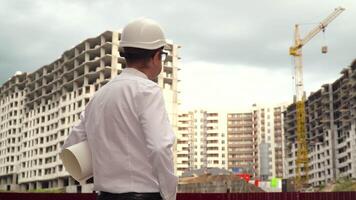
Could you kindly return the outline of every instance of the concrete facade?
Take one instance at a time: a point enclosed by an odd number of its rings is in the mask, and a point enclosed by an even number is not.
[[[284,127],[283,113],[287,106],[287,103],[283,103],[272,106],[261,106],[253,105],[253,115],[254,131],[253,135],[256,135],[257,146],[256,149],[258,149],[257,169],[257,173],[259,177],[263,180],[269,180],[273,177],[284,178],[283,169],[284,164],[283,151],[284,142],[283,138],[284,132],[283,125]],[[268,156],[268,159],[265,157]]]
[[[194,163],[194,133],[193,135],[195,127],[194,122],[194,113],[192,112],[189,112],[185,113],[179,113],[178,118],[178,131],[177,135],[176,156],[176,163],[177,175],[181,176],[183,172],[189,171],[193,169]]]
[[[180,176],[186,171],[204,168],[220,168],[227,169],[227,164],[226,160],[227,154],[227,148],[226,143],[227,139],[226,126],[226,114],[217,112],[210,112],[202,110],[194,110],[196,111],[183,112],[179,114],[178,125],[177,150],[177,175]]]
[[[0,149],[0,178],[1,188],[7,190],[19,190],[24,191],[49,188],[60,188],[64,187],[73,188],[76,183],[64,169],[58,155],[62,146],[72,127],[78,122],[80,114],[95,92],[120,73],[122,69],[126,67],[124,58],[120,57],[118,50],[120,33],[113,31],[107,31],[96,37],[87,39],[74,47],[64,52],[61,57],[53,62],[38,69],[34,73],[17,75],[12,78],[1,86],[0,106],[1,110]],[[156,81],[161,86],[165,100],[166,106],[171,123],[175,132],[177,131],[178,95],[177,87],[178,81],[177,76],[178,46],[171,42],[165,50],[168,54],[161,73]],[[83,190],[91,186],[84,186]]]
[[[228,169],[232,171],[239,171],[256,175],[255,171],[257,164],[257,137],[253,131],[253,116],[251,112],[246,113],[229,113],[228,116]]]
[[[313,186],[319,186],[342,177],[349,178],[356,178],[356,132],[355,134],[356,121],[356,60],[350,66],[342,70],[341,77],[331,84],[325,84],[320,89],[309,96],[305,104],[306,110],[306,123],[309,165],[309,184]],[[285,118],[285,139],[286,172],[287,178],[291,178],[295,176],[297,147],[295,118],[296,112],[295,103],[288,106],[287,110],[284,114]]]
[[[229,169],[238,168],[243,171],[251,174],[263,180],[269,180],[273,177],[283,178],[283,167],[284,163],[283,152],[283,137],[284,133],[283,126],[283,111],[286,109],[287,103],[270,106],[257,106],[255,103],[252,107],[251,112],[243,113],[228,113],[228,121]]]
[[[0,190],[8,191],[11,190],[18,190],[18,186],[17,182],[18,176],[18,172],[21,160],[21,148],[19,144],[22,138],[22,127],[25,99],[26,73],[18,73],[2,85],[1,89],[0,98],[0,159]]]
[[[284,132],[283,127],[283,114],[286,104],[276,105],[277,106],[263,107],[253,106],[249,112],[214,112],[202,110],[198,110],[180,113],[178,121],[177,148],[177,175],[181,175],[186,171],[204,168],[221,168],[240,173],[250,173],[255,177],[260,178],[261,174],[266,175],[264,179],[268,180],[274,177],[283,177],[283,136]],[[265,156],[261,156],[261,150],[259,149],[261,145],[266,143]],[[262,166],[265,166],[265,173],[261,173],[261,165],[264,158],[266,160]]]

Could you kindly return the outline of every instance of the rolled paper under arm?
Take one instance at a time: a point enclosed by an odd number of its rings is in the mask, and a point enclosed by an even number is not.
[[[67,171],[68,171],[71,176],[81,184],[85,184],[86,180],[87,180],[93,176],[92,161],[91,156],[91,152],[87,141],[83,141],[83,142],[76,144],[65,149],[60,153],[60,157],[66,170]]]

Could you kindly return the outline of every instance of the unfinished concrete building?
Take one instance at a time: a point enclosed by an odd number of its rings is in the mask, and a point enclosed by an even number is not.
[[[332,130],[334,129],[334,125],[332,124],[333,114],[332,115],[333,109],[332,104],[333,100],[332,93],[332,86],[328,84],[324,84],[321,89],[314,93],[309,96],[307,103],[307,131],[310,145],[308,149],[310,156],[309,178],[315,183],[323,183],[328,182],[335,177],[334,167],[335,169],[334,157],[332,153],[333,141],[333,137]]]
[[[18,178],[18,170],[21,160],[21,152],[22,128],[25,99],[26,73],[16,73],[15,75],[3,84],[0,88],[0,190],[7,191],[14,190],[18,190],[18,186],[17,182]]]
[[[333,144],[333,110],[332,103],[333,105],[332,86],[328,84],[324,84],[320,90],[311,94],[305,103],[306,113],[306,124],[309,162],[309,167],[308,172],[310,184],[316,186],[335,179],[335,173],[334,171],[335,165],[334,160],[335,160],[332,149],[334,145]],[[286,143],[285,147],[286,159],[286,178],[290,178],[296,175],[297,142],[295,122],[295,116],[296,112],[294,103],[287,108],[285,120]]]
[[[356,82],[356,59],[349,68],[346,68],[341,72],[343,76],[333,83],[333,89],[334,91],[333,96],[334,100],[333,104],[334,108],[334,116],[335,138],[336,175],[338,177],[356,178],[356,111],[356,103],[355,99],[356,93],[355,94]]]
[[[285,141],[284,145],[285,162],[286,164],[284,165],[285,169],[284,168],[285,174],[285,178],[290,178],[295,177],[296,173],[296,162],[295,162],[297,155],[297,150],[296,152],[297,144],[297,137],[295,132],[296,130],[296,104],[294,103],[290,105],[289,105],[284,113],[284,124],[285,136],[284,134]]]
[[[355,105],[356,101],[355,95],[356,87],[356,61],[351,66],[342,70],[341,77],[331,84],[325,84],[320,89],[309,96],[306,102],[306,123],[309,165],[309,185],[318,186],[342,177],[352,178],[356,178],[356,135],[355,131],[356,119]],[[295,104],[290,105],[285,113],[285,138],[286,142],[285,149],[285,154],[287,163],[286,168],[286,172],[287,178],[291,178],[295,176],[297,148],[295,117]]]
[[[77,187],[76,183],[64,169],[58,154],[72,127],[78,122],[80,114],[95,92],[120,73],[125,66],[125,60],[119,55],[118,48],[121,33],[113,31],[106,31],[98,36],[84,40],[79,44],[63,53],[61,57],[49,64],[42,67],[27,75],[15,76],[1,87],[0,106],[2,110],[1,114],[2,118],[1,123],[0,137],[2,153],[0,155],[0,176],[1,186],[8,190],[16,190],[11,184],[19,185],[21,191],[33,190],[47,188],[61,188],[66,187],[67,192],[86,191],[91,191],[91,184],[81,187]],[[168,54],[161,73],[156,81],[162,88],[169,117],[175,132],[177,130],[177,110],[178,104],[177,93],[177,63],[178,57],[177,52],[178,46],[171,43],[164,49]],[[16,174],[18,179],[10,178],[11,174]]]

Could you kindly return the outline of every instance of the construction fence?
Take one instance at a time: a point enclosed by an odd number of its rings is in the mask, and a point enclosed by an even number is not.
[[[179,193],[177,196],[177,200],[356,200],[356,192],[335,192],[313,193],[300,193],[295,192],[291,193]],[[71,193],[73,194],[63,193],[0,193],[0,200],[96,200],[96,194],[79,194]]]

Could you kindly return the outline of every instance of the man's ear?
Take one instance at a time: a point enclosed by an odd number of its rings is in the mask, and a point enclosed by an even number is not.
[[[162,62],[161,61],[161,57],[160,59],[161,54],[160,56],[160,51],[156,51],[153,57],[154,64]]]

